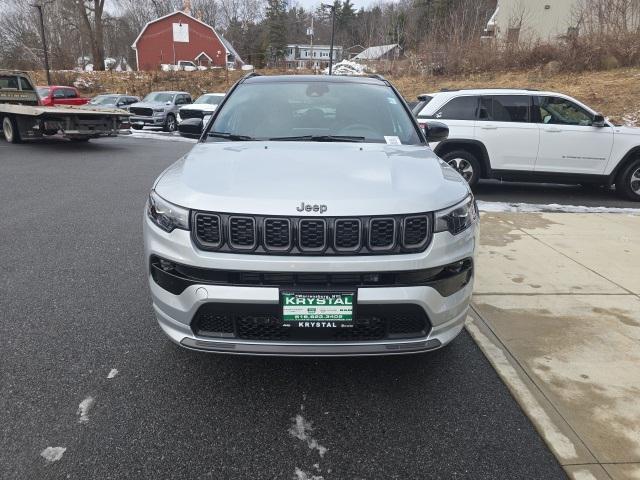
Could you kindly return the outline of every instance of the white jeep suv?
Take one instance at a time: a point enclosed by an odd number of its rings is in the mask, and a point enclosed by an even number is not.
[[[422,125],[433,119],[446,123],[450,130],[448,140],[432,145],[437,154],[455,168],[473,185],[481,178],[494,178],[506,180],[609,185],[616,185],[616,190],[628,199],[640,201],[640,129],[616,126],[587,106],[572,98],[559,93],[530,90],[492,89],[471,90],[448,90],[419,96],[413,111]]]
[[[431,151],[426,139],[441,140],[447,127],[432,126],[425,136],[399,93],[384,79],[329,76],[250,76],[237,83],[213,114],[194,149],[160,175],[152,187],[144,217],[145,262],[156,318],[167,336],[185,348],[212,352],[284,355],[351,355],[415,353],[441,348],[462,330],[472,292],[474,261],[478,231],[477,207],[465,180]],[[179,130],[202,128],[202,119],[185,119]]]

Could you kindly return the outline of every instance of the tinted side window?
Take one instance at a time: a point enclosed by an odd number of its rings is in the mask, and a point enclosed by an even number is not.
[[[574,125],[581,126],[591,126],[593,122],[593,118],[590,113],[575,103],[563,98],[557,97],[539,97],[540,118],[542,123],[549,124]]]
[[[65,97],[68,98],[77,98],[78,96],[75,90],[67,88],[68,89],[63,89],[65,94]]]
[[[485,120],[503,122],[511,122],[528,123],[530,118],[530,106],[531,100],[529,96],[523,95],[501,95],[490,97],[484,97],[481,99],[480,114],[480,119]]]
[[[439,119],[460,120],[475,120],[478,103],[478,97],[472,96],[463,96],[452,99],[434,114],[433,118]]]
[[[64,89],[56,89],[55,91],[54,89],[53,96],[55,98],[64,98],[65,96],[65,94]]]
[[[32,91],[34,90],[27,79],[23,77],[18,77],[20,82],[20,87],[23,91],[25,90]]]

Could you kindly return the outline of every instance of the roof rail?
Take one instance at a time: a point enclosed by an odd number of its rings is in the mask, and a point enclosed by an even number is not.
[[[518,90],[529,91],[539,91],[538,89],[528,88],[516,88],[494,87],[477,87],[475,88],[441,88],[439,92],[452,92],[459,91],[482,90],[499,90],[514,91]]]

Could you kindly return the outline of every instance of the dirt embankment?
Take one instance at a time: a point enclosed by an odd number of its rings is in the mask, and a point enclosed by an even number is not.
[[[453,77],[406,75],[391,75],[387,76],[408,100],[415,99],[416,95],[435,91],[445,88],[527,88],[562,92],[577,98],[615,121],[633,124],[640,123],[640,68],[622,68],[613,70],[579,73],[547,73],[542,69],[515,72],[491,73]],[[81,73],[69,71],[53,73],[53,82],[57,84],[75,84],[84,94],[89,95],[105,92],[117,92],[143,96],[153,90],[185,90],[196,96],[206,92],[224,92],[245,72],[217,70],[200,72],[89,72]],[[38,84],[44,83],[44,72],[32,72]],[[263,73],[270,74],[295,72],[268,71]]]

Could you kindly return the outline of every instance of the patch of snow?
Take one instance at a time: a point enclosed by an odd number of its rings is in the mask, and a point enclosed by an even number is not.
[[[324,480],[324,476],[314,475],[312,474],[304,471],[296,467],[295,470],[293,479],[296,480]]]
[[[107,379],[111,379],[115,377],[118,373],[118,370],[116,369],[111,369],[107,376]]]
[[[66,447],[48,447],[43,450],[40,454],[46,461],[50,463],[58,461],[61,459],[66,450]]]
[[[127,136],[123,138],[135,138],[152,139],[168,141],[174,141],[192,143],[196,143],[198,140],[183,137],[179,135],[167,134],[162,134],[165,132],[147,132],[133,131],[131,135],[127,135]]]
[[[95,400],[93,397],[89,396],[80,403],[78,407],[77,413],[80,417],[78,421],[81,423],[85,424],[89,422],[88,412],[95,402]]]
[[[365,75],[370,72],[370,69],[365,65],[352,61],[347,60],[343,60],[333,65],[332,69],[332,73],[335,75],[360,76]],[[323,70],[323,74],[328,75],[329,73],[329,69],[328,67]]]
[[[289,431],[290,434],[301,441],[306,442],[308,447],[313,450],[317,450],[322,459],[327,451],[327,448],[319,444],[316,439],[312,438],[311,434],[313,430],[312,424],[304,419],[299,413],[293,420],[295,421]]]
[[[525,212],[529,213],[540,212],[586,213],[616,213],[640,215],[640,208],[603,207],[578,206],[574,205],[546,204],[513,203],[503,202],[490,202],[478,200],[477,203],[480,211],[493,213],[500,212]]]

